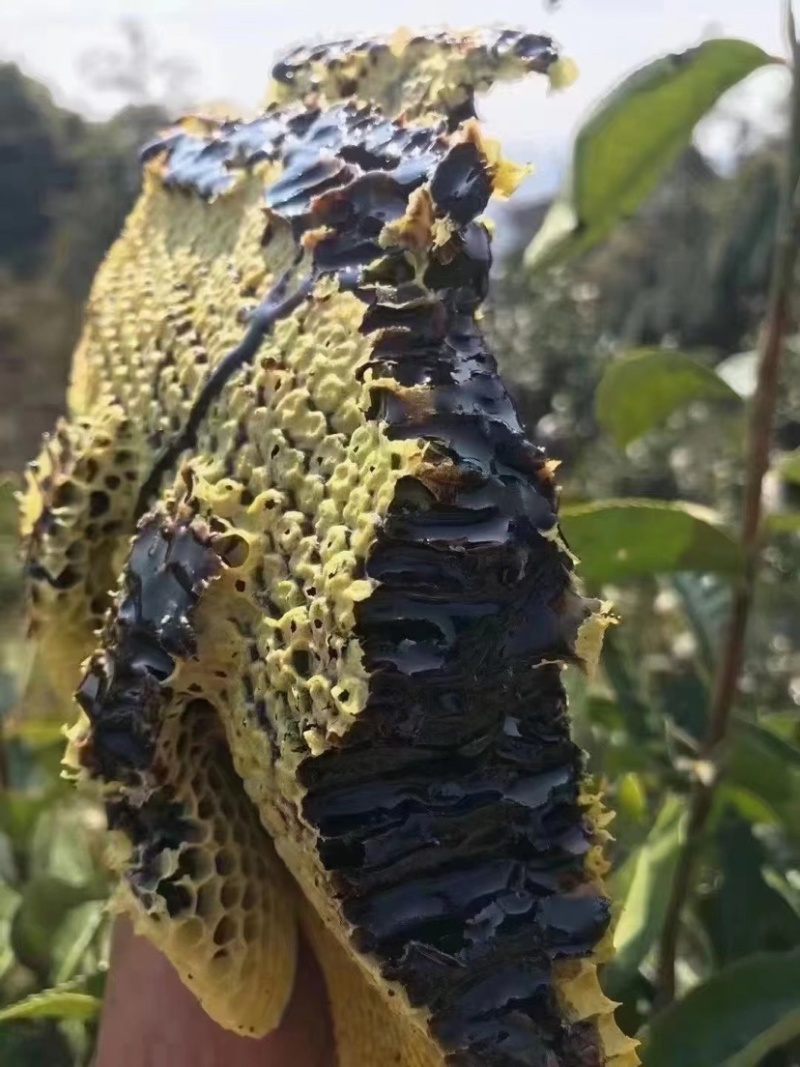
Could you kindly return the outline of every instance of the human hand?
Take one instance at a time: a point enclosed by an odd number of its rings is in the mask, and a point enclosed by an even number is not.
[[[306,945],[301,943],[294,991],[279,1029],[257,1041],[220,1028],[204,1011],[191,992],[185,987],[168,961],[145,939],[135,935],[128,921],[117,922],[114,933],[110,969],[94,1067],[336,1067],[325,986],[314,957]]]

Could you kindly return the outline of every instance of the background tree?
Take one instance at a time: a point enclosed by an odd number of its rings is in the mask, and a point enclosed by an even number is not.
[[[129,19],[121,24],[121,46],[93,51],[82,64],[93,89],[117,93],[123,106],[107,120],[95,122],[55,104],[49,90],[12,64],[0,64],[0,393],[6,401],[0,421],[0,470],[18,470],[37,449],[39,439],[62,410],[70,357],[79,331],[83,304],[96,267],[118,232],[137,195],[140,181],[139,148],[184,105],[191,94],[192,67],[186,60],[159,54],[141,24]]]

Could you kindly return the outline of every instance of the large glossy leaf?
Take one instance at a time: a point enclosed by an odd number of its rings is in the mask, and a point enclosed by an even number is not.
[[[17,891],[0,878],[0,983],[14,961],[14,955],[11,943],[11,925],[14,914],[19,904],[20,897]]]
[[[752,742],[757,743],[768,751],[774,759],[780,762],[787,772],[791,770],[800,773],[800,748],[788,738],[782,735],[778,730],[769,727],[769,716],[760,722],[755,722],[738,714],[734,718],[734,725],[735,731]]]
[[[4,1067],[65,1067],[75,1067],[75,1056],[56,1019],[38,1017],[38,1019],[19,1019],[10,1021],[0,1026],[0,1064]]]
[[[762,725],[737,716],[734,720],[727,761],[726,780],[732,785],[746,790],[759,798],[779,816],[787,832],[796,837],[800,836],[800,753],[794,744]]]
[[[53,982],[59,985],[76,977],[93,971],[106,963],[103,929],[108,920],[107,908],[105,900],[94,900],[77,906],[67,914],[54,936],[51,953]]]
[[[53,798],[53,791],[41,791],[34,793],[8,789],[0,797],[0,828],[17,848],[27,847],[29,838],[32,834],[37,821],[47,809]]]
[[[612,582],[643,575],[677,571],[701,571],[733,574],[739,569],[740,553],[736,541],[718,525],[715,513],[690,503],[634,499],[617,499],[564,507],[562,511],[562,524],[567,541],[580,560],[583,575],[590,580]]]
[[[18,960],[39,975],[49,975],[53,966],[53,956],[56,934],[72,909],[93,900],[105,899],[105,887],[98,884],[75,885],[56,878],[48,877],[33,879],[25,885],[20,902],[11,922],[11,945]]]
[[[725,965],[764,948],[789,951],[800,943],[800,919],[792,906],[767,878],[770,862],[764,846],[746,820],[730,804],[723,795],[722,813],[717,817],[713,840],[718,875],[697,903],[703,923],[712,943],[717,964]]]
[[[783,456],[778,466],[779,472],[783,479],[795,483],[800,484],[800,448]]]
[[[728,805],[750,824],[759,824],[763,826],[777,826],[782,823],[781,814],[760,796],[746,788],[730,784],[727,780],[723,779],[717,790],[717,799],[720,804]]]
[[[686,812],[685,801],[676,796],[667,796],[651,831],[639,850],[626,865],[633,863],[633,869],[620,918],[614,933],[615,958],[607,969],[606,986],[613,996],[627,985],[657,940],[663,923],[673,874],[682,843]]]
[[[756,1067],[768,1052],[800,1034],[800,948],[787,953],[761,953],[752,955],[725,969],[692,990],[684,997],[655,1018],[644,1037],[643,1067]]]
[[[535,270],[568,260],[602,240],[619,220],[633,214],[690,140],[694,126],[726,91],[756,70],[776,60],[752,43],[733,39],[713,39],[685,52],[659,58],[628,77],[605,99],[581,129],[575,143],[570,180],[567,189],[558,198],[526,253],[526,263]]]
[[[61,768],[60,762],[63,757],[63,736],[60,743],[47,746],[33,746],[24,741],[10,730],[5,738],[5,749],[8,765],[9,778],[14,790],[32,796],[42,796],[46,793],[52,793],[51,800],[57,791],[68,796],[70,788],[66,781],[60,780]]]
[[[6,737],[21,741],[34,749],[60,744],[64,745],[64,724],[59,721],[50,721],[34,718],[19,717],[7,724],[5,733]]]
[[[99,1012],[102,1002],[97,998],[86,993],[54,988],[27,997],[0,1010],[0,1025],[14,1020],[48,1017],[53,1018],[85,1021],[95,1017]]]
[[[631,821],[641,822],[645,820],[647,815],[647,797],[641,775],[633,771],[627,771],[616,781],[614,793],[617,818],[621,816]]]
[[[765,519],[765,523],[769,531],[773,533],[793,533],[800,532],[800,511],[782,511],[768,514]]]
[[[708,574],[703,575],[678,573],[671,576],[671,585],[680,597],[682,606],[697,643],[699,656],[705,670],[710,674],[715,668],[718,647],[730,609],[731,595],[730,585],[716,575]]]
[[[56,806],[52,806],[38,821],[30,843],[30,877],[41,878],[53,877],[75,885],[84,885],[94,880],[98,873],[97,862],[100,850],[98,844],[103,825],[102,817],[93,804],[73,796],[67,796]]]
[[[675,411],[697,401],[727,401],[741,407],[739,395],[714,372],[684,353],[667,349],[652,348],[633,351],[609,364],[597,389],[595,403],[599,423],[621,447],[661,424]]]
[[[643,744],[652,738],[652,731],[648,718],[649,706],[642,690],[642,680],[624,642],[618,638],[613,629],[607,632],[603,645],[601,662],[604,674],[613,689],[617,705],[627,733],[638,743]]]
[[[698,748],[707,731],[707,711],[709,703],[709,687],[690,661],[679,665],[667,665],[654,669],[651,674],[651,682],[654,704],[661,720],[666,723],[678,738],[693,738]]]

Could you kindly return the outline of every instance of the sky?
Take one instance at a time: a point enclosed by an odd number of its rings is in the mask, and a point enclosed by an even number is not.
[[[540,167],[539,183],[550,184],[568,156],[571,137],[588,109],[629,71],[657,55],[690,47],[708,36],[736,36],[751,39],[772,53],[784,54],[781,0],[564,0],[552,11],[540,0],[503,0],[502,5],[488,5],[485,0],[403,0],[402,4],[379,4],[374,0],[58,0],[6,0],[0,4],[0,58],[13,60],[49,85],[59,101],[100,116],[119,102],[112,96],[98,96],[82,77],[82,60],[88,49],[116,43],[118,21],[133,14],[150,31],[161,53],[183,57],[198,68],[197,90],[200,100],[226,100],[244,112],[253,111],[262,97],[274,56],[288,46],[308,39],[394,30],[399,24],[415,28],[434,25],[468,28],[500,17],[502,22],[553,35],[581,69],[578,81],[566,93],[548,94],[544,78],[496,88],[482,104],[481,115],[491,135],[499,137],[511,157],[516,148]],[[721,116],[700,129],[700,143],[714,152],[724,146],[732,125],[724,117],[743,112],[768,127],[774,127],[783,74],[773,71],[756,75],[722,102]]]

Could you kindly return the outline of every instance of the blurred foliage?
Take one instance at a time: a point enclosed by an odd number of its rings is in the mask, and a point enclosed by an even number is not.
[[[0,393],[4,400],[0,424],[0,470],[18,469],[37,450],[39,438],[62,411],[70,359],[80,326],[82,306],[98,263],[120,229],[139,189],[138,147],[166,120],[167,111],[159,104],[142,101],[127,105],[106,122],[92,122],[55,104],[46,88],[10,64],[0,64]]]
[[[724,89],[766,59],[756,49],[717,42],[709,53],[725,70],[704,69],[704,96],[684,81],[698,67],[665,60],[639,73],[611,98],[611,122],[598,107],[574,164],[571,192],[583,189],[576,216],[596,229],[597,244],[578,258],[561,248],[558,267],[545,273],[524,267],[525,248],[546,211],[541,204],[517,209],[510,222],[518,244],[500,268],[486,325],[532,435],[562,462],[564,531],[591,591],[613,601],[623,623],[608,632],[600,674],[592,680],[568,673],[574,727],[616,808],[613,889],[618,904],[617,957],[604,978],[626,1029],[642,1034],[646,1067],[793,1067],[800,1059],[800,563],[800,337],[790,341],[767,493],[769,539],[754,606],[725,774],[680,932],[677,1002],[659,1011],[655,958],[672,873],[685,840],[687,802],[706,723],[710,689],[740,561],[735,533],[741,505],[744,429],[775,230],[780,144],[753,140],[723,176],[689,142],[692,125]],[[134,149],[164,117],[162,90],[171,67],[152,57],[135,29],[122,41],[128,60],[145,47],[141,71],[97,57],[94,69],[130,102],[106,123],[92,123],[55,105],[45,89],[10,65],[0,69],[0,386],[6,403],[0,426],[0,469],[18,470],[62,406],[68,361],[92,273],[134,198],[139,178]],[[24,640],[11,480],[0,499],[0,1064],[88,1065],[107,958],[102,822],[96,808],[58,779],[61,736],[17,706],[30,655]],[[591,172],[604,160],[615,161],[610,181],[594,196]],[[640,106],[651,90],[670,102],[659,111]],[[633,151],[640,136],[653,151]]]
[[[105,906],[110,884],[103,863],[103,816],[98,807],[59,777],[63,740],[59,726],[24,718],[16,702],[24,681],[30,652],[23,639],[22,601],[16,537],[17,513],[12,480],[0,484],[0,764],[0,1062],[5,1067],[32,1067],[36,1064],[70,1067],[89,1063],[107,963],[108,929]]]
[[[189,68],[181,62],[155,56],[145,34],[134,24],[125,24],[119,49],[86,57],[85,72],[96,90],[120,91],[126,102],[110,119],[96,123],[55,104],[47,89],[11,64],[0,64],[0,396],[0,471],[16,472],[37,451],[40,437],[63,411],[69,363],[81,322],[82,308],[98,263],[117,234],[140,189],[139,147],[162,125],[179,101],[178,83],[185,89]],[[104,821],[100,807],[59,777],[63,742],[60,726],[24,715],[18,701],[31,665],[31,648],[25,640],[15,493],[21,481],[13,472],[0,482],[0,1063],[5,1067],[76,1067],[90,1064],[107,965],[109,932],[106,905],[110,886],[103,853]]]

